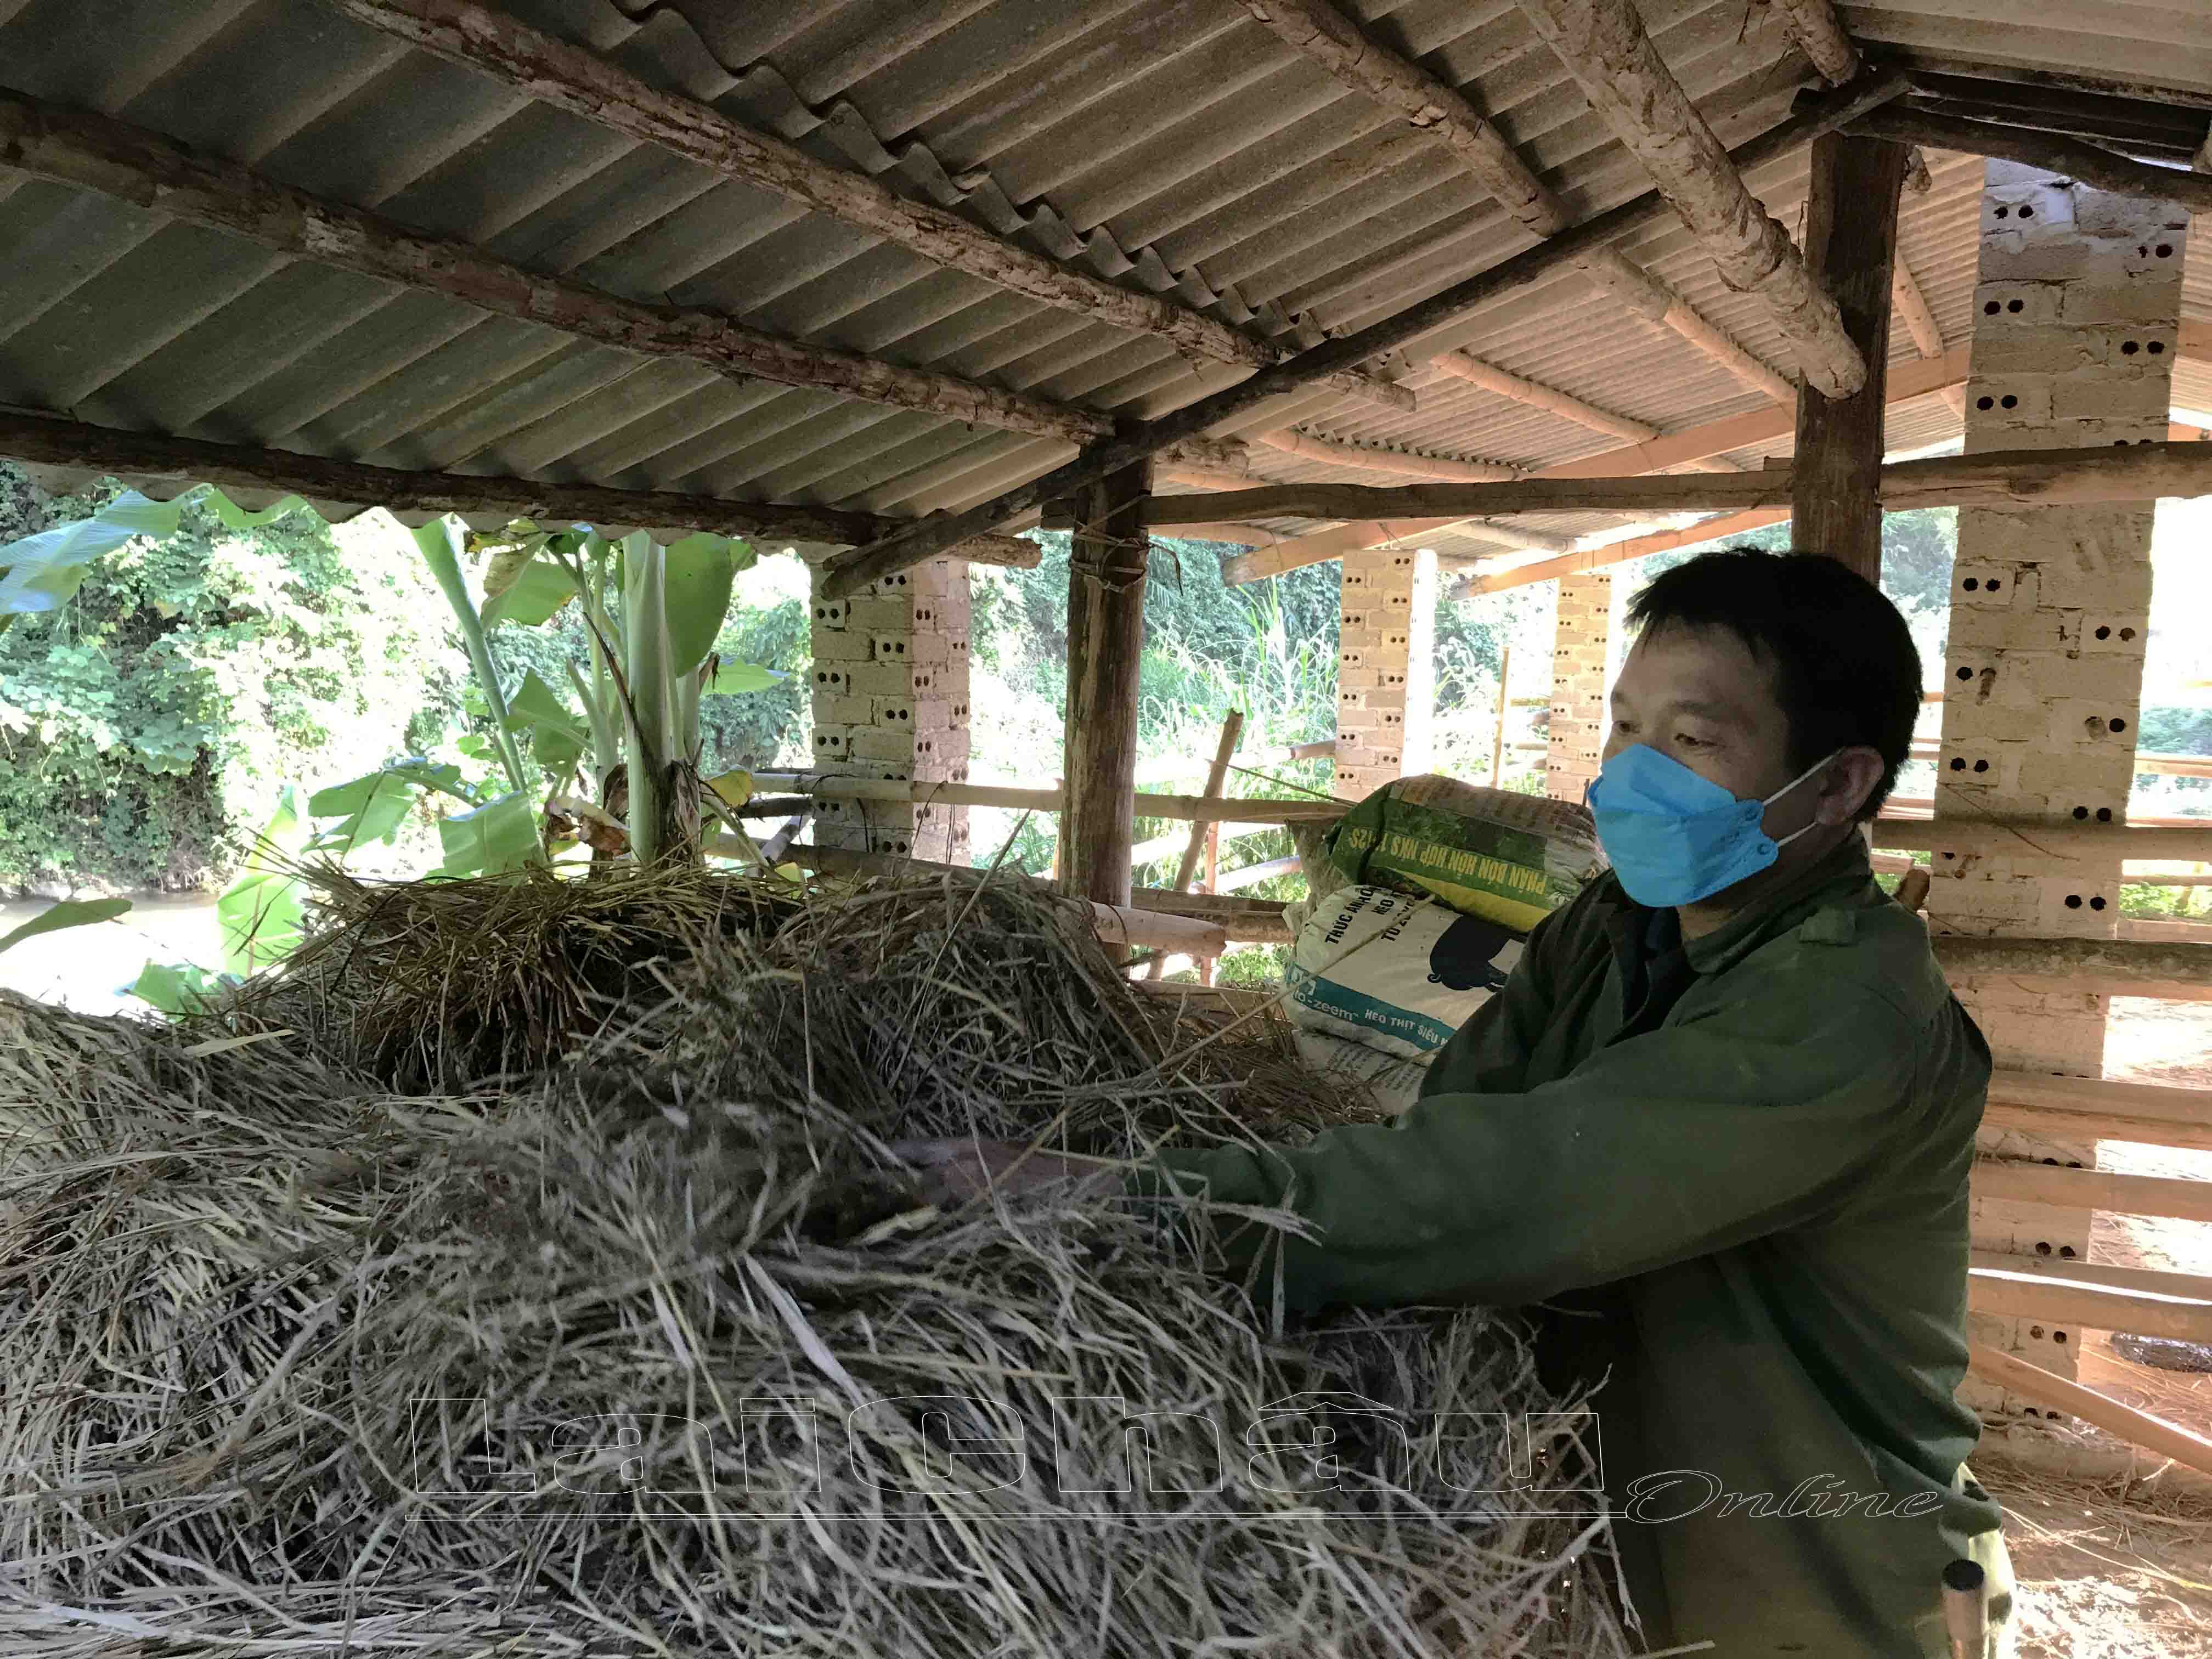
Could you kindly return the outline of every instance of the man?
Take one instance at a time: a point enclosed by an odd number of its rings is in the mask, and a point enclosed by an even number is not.
[[[1873,585],[1827,559],[1726,550],[1689,561],[1643,589],[1629,611],[1639,635],[1613,690],[1612,732],[1589,801],[1613,869],[1535,929],[1505,988],[1438,1053],[1418,1104],[1390,1126],[1345,1126],[1299,1147],[1165,1153],[1165,1171],[1224,1202],[1285,1207],[1314,1224],[1311,1242],[1267,1236],[1290,1304],[1540,1304],[1539,1352],[1553,1388],[1595,1385],[1604,1471],[1631,1594],[1651,1648],[1711,1641],[1717,1655],[1943,1656],[1940,1574],[1954,1558],[1974,1556],[1991,1572],[1993,1619],[2010,1609],[1998,1510],[1962,1468],[1978,1427],[1953,1394],[1965,1370],[1968,1170],[1991,1066],[1987,1047],[1935,964],[1922,923],[1875,885],[1863,835],[1906,756],[1921,690],[1919,659],[1902,617]],[[921,1153],[957,1194],[1007,1170],[1006,1149],[947,1143]],[[1029,1159],[1015,1181],[1066,1173],[1057,1159]]]

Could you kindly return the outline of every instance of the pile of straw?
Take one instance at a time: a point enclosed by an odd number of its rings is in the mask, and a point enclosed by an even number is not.
[[[1193,1029],[1133,991],[1063,908],[1025,892],[948,881],[793,903],[773,932],[677,920],[648,999],[634,982],[560,1067],[496,1093],[404,1097],[346,1063],[358,1041],[334,1020],[293,1035],[155,1028],[0,1000],[0,1358],[9,1381],[0,1406],[0,1650],[28,1655],[230,1654],[1595,1655],[1627,1651],[1604,1601],[1605,1528],[1513,1481],[1504,1442],[1454,1413],[1557,1413],[1544,1428],[1571,1468],[1581,1408],[1546,1397],[1516,1328],[1480,1310],[1344,1316],[1298,1326],[1217,1274],[1206,1212],[1063,1186],[940,1213],[919,1204],[888,1139],[971,1129],[1121,1157],[1158,1143],[1311,1127],[1337,1109],[1261,1037]],[[1310,1449],[1320,1421],[1336,1431],[1332,1470]]]

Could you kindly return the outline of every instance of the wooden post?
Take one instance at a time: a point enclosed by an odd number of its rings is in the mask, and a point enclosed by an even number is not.
[[[1792,539],[1796,550],[1832,557],[1872,581],[1880,581],[1882,513],[1878,490],[1882,460],[1887,356],[1899,209],[1907,153],[1901,145],[1829,134],[1814,142],[1805,252],[1812,275],[1838,302],[1847,336],[1868,364],[1864,385],[1844,398],[1828,398],[1807,388],[1799,393],[1793,485]]]
[[[1066,809],[1061,821],[1061,890],[1103,903],[1127,906],[1132,889],[1135,766],[1145,587],[1149,548],[1141,511],[1149,493],[1149,464],[1139,461],[1082,489],[1071,553],[1066,736]]]
[[[1507,691],[1511,652],[1510,641],[1503,647],[1498,696],[1498,705],[1490,776],[1490,787],[1503,789],[1502,763],[1509,707]]]

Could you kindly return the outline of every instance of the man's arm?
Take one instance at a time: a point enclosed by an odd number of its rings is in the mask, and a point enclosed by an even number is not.
[[[1341,1126],[1299,1149],[1239,1148],[1161,1154],[1158,1164],[1188,1189],[1198,1177],[1218,1201],[1291,1210],[1316,1225],[1311,1241],[1250,1225],[1229,1237],[1233,1257],[1279,1249],[1285,1296],[1291,1305],[1468,1300],[1509,1306],[1625,1277],[1747,1242],[1815,1217],[1849,1195],[1907,1130],[1919,1108],[1912,1095],[1917,1032],[1901,1010],[1869,988],[1837,984],[1802,966],[1729,1007],[1602,1048],[1569,1076],[1523,1093],[1431,1093],[1392,1126]]]

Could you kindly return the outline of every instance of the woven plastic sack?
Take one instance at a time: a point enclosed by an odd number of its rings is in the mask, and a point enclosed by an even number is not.
[[[1294,1024],[1402,1058],[1433,1053],[1503,985],[1522,948],[1518,934],[1496,921],[1453,912],[1437,902],[1370,884],[1340,888],[1314,904],[1299,931],[1285,977],[1291,995],[1286,1011]]]
[[[1437,775],[1398,779],[1360,801],[1336,826],[1327,842],[1328,865],[1343,880],[1432,896],[1455,911],[1499,923],[1523,935],[1547,915],[1571,899],[1604,865],[1590,814],[1580,804],[1474,786]]]

